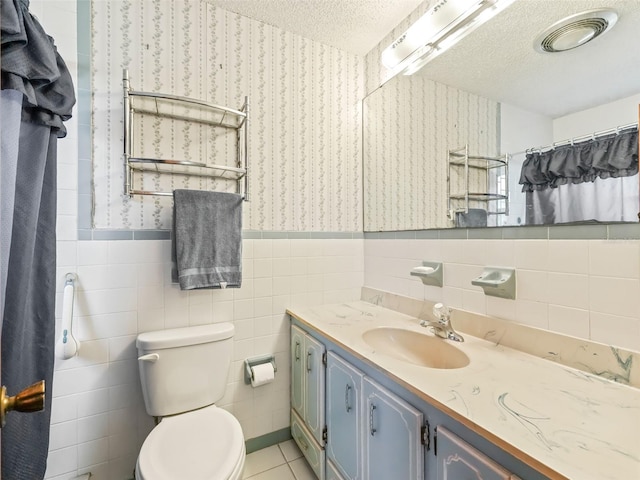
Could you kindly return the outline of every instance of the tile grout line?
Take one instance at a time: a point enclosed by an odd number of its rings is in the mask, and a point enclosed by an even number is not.
[[[246,478],[245,480],[250,480],[255,478],[263,474],[272,470],[274,470],[283,466],[284,465],[286,465],[292,474],[293,478],[296,480],[298,480],[296,475],[291,466],[292,462],[299,459],[292,460],[291,462],[286,461],[285,457],[285,462],[282,464],[277,465],[262,471],[258,472],[251,476]]]
[[[291,462],[288,460],[282,447],[282,443],[278,443],[278,447],[282,455],[285,460],[286,464],[294,479],[297,480],[297,477],[293,469],[290,464]]]
[[[291,466],[290,462],[287,462],[287,465],[292,475],[295,480],[298,480],[296,475],[292,467]]]
[[[305,458],[302,456],[298,457],[290,461],[288,460],[282,447],[280,442],[277,446],[284,460],[284,463],[280,464],[259,472],[257,472],[251,476],[246,478],[245,480],[250,480],[255,478],[269,471],[279,468],[286,464],[293,477],[295,480],[299,480],[294,470],[291,465],[291,463],[296,461],[301,458]]]

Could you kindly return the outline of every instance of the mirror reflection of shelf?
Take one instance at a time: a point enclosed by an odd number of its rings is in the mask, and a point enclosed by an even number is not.
[[[509,155],[495,156],[470,155],[468,145],[448,151],[447,190],[447,214],[450,220],[457,226],[487,226],[486,217],[490,215],[508,215],[509,209],[508,189],[509,167]],[[475,191],[471,189],[479,189],[485,191]]]
[[[449,165],[457,165],[464,166],[468,163],[469,168],[486,169],[501,168],[507,165],[508,161],[506,155],[498,157],[478,156],[466,155],[458,150],[449,150]],[[462,147],[466,149],[468,147]]]
[[[463,200],[467,198],[470,200],[484,201],[499,200],[506,200],[509,196],[502,194],[480,193],[469,192],[468,194],[456,195],[450,195],[449,198],[454,199]]]

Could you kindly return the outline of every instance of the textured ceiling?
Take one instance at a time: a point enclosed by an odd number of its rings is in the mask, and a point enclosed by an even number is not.
[[[640,93],[640,0],[517,0],[510,7],[427,65],[419,74],[452,86],[554,118]],[[399,24],[425,0],[208,0],[217,6],[331,46],[360,55],[366,55]],[[533,40],[541,31],[564,17],[590,9],[612,7],[621,15],[618,22],[611,31],[580,48],[556,54],[541,54],[533,50]]]
[[[227,10],[280,28],[312,40],[363,56],[371,50],[394,28],[414,10],[424,0],[209,0],[215,5]]]
[[[640,0],[518,0],[495,18],[475,31],[452,48],[426,65],[420,73],[428,78],[554,118],[640,93]],[[532,42],[541,31],[566,16],[591,9],[613,7],[620,15],[617,23],[610,31],[579,48],[559,53],[545,54],[534,51]]]

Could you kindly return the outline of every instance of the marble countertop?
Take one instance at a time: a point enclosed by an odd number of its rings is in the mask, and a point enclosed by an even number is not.
[[[402,328],[428,335],[428,329],[420,327],[416,318],[363,301],[288,310],[289,314],[354,355],[365,360],[429,403],[438,408],[545,475],[553,478],[579,480],[605,480],[640,479],[640,390],[466,334],[464,343],[454,344],[470,358],[470,365],[459,369],[433,369],[408,363],[377,352],[362,340],[362,334],[369,329],[386,326]]]

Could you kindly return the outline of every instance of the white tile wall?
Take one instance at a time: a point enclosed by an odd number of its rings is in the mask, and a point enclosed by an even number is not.
[[[558,305],[549,305],[548,309],[549,323],[549,330],[582,338],[590,338],[590,320],[589,311],[582,309],[569,308]]]
[[[118,480],[132,476],[118,477],[117,473],[128,465],[131,472],[138,450],[153,424],[144,410],[137,369],[135,338],[139,332],[182,326],[229,321],[235,324],[234,353],[227,391],[219,404],[233,413],[240,420],[246,439],[252,438],[287,427],[289,422],[288,322],[284,313],[286,306],[336,302],[358,299],[363,279],[364,240],[243,240],[243,265],[254,265],[244,270],[243,288],[239,289],[182,292],[170,280],[169,241],[126,241],[58,242],[63,265],[58,269],[61,279],[67,271],[76,271],[78,278],[74,309],[75,332],[82,344],[79,356],[70,360],[57,360],[53,389],[52,437],[47,478],[56,478],[58,474],[78,473],[83,469],[104,472],[103,479]],[[274,353],[279,368],[275,382],[257,389],[244,385],[243,372],[244,358],[264,353]],[[62,296],[63,280],[58,282],[58,299]],[[73,449],[73,460],[60,454]]]
[[[632,240],[383,240],[366,239],[365,244],[365,285],[414,298],[445,302],[454,307],[515,321],[540,328],[640,351],[640,241]],[[485,296],[480,288],[472,286],[470,282],[487,265],[516,267],[517,275],[517,300],[508,300]],[[417,279],[409,275],[410,268],[421,264],[422,260],[444,262],[444,288],[426,287]]]

